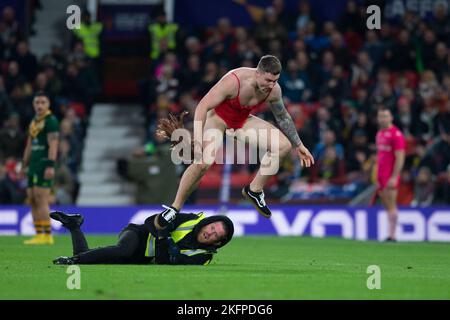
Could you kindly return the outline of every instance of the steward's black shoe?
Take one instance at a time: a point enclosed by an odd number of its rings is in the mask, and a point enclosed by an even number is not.
[[[64,213],[60,211],[54,211],[50,213],[50,217],[55,220],[60,221],[63,225],[65,227],[69,229],[79,227],[81,226],[84,220],[84,218],[81,214],[77,214],[69,215]]]
[[[389,237],[385,239],[384,242],[397,242],[396,239]]]
[[[60,265],[72,265],[76,263],[73,257],[70,257],[63,256],[59,257],[54,260],[53,259],[53,264]]]
[[[249,186],[245,186],[242,190],[242,194],[245,198],[249,200],[256,210],[262,215],[267,218],[271,218],[271,212],[269,208],[267,206],[264,199],[264,193],[263,191],[259,192],[254,192],[249,189]]]

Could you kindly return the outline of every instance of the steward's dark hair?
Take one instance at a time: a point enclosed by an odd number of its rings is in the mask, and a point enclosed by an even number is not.
[[[51,100],[49,95],[46,92],[42,91],[37,91],[34,95],[33,99],[37,97],[46,97],[49,101]]]

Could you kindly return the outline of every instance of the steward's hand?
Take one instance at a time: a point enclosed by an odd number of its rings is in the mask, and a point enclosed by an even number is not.
[[[178,247],[175,243],[173,239],[170,237],[167,238],[168,247],[169,259],[170,263],[175,264],[177,261],[178,256],[180,255],[180,251]]]

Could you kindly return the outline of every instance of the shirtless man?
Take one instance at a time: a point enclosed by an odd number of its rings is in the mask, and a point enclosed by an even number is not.
[[[199,102],[194,115],[194,144],[204,151],[210,142],[202,139],[207,131],[213,129],[221,133],[222,137],[226,129],[234,129],[236,140],[248,138],[250,147],[261,147],[261,140],[251,138],[244,133],[248,130],[266,130],[266,132],[276,131],[277,141],[265,141],[263,146],[270,150],[264,156],[261,163],[270,163],[269,157],[281,159],[287,155],[294,148],[300,159],[302,166],[309,167],[314,163],[314,158],[299,137],[294,124],[283,103],[281,89],[278,83],[282,67],[277,57],[268,55],[261,58],[256,68],[239,68],[232,70],[222,77]],[[170,207],[163,206],[167,209],[158,216],[157,222],[163,227],[173,221],[188,197],[198,186],[202,177],[212,164],[204,161],[200,163],[194,162],[186,169],[181,179],[175,200]],[[272,175],[262,173],[261,166],[250,185],[243,188],[242,193],[252,204],[258,212],[268,219],[272,215],[264,200],[263,187]],[[268,103],[280,129],[267,122],[250,114],[251,110],[263,104]]]

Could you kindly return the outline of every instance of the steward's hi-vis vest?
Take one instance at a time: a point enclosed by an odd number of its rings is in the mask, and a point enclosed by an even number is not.
[[[175,243],[177,243],[183,239],[187,234],[189,234],[198,223],[205,218],[204,213],[202,212],[197,214],[198,218],[196,219],[190,220],[179,225],[174,231],[170,232],[170,235]],[[150,257],[155,257],[155,242],[156,238],[150,233],[149,234],[145,256]],[[214,252],[202,249],[181,249],[179,253],[189,256],[193,256],[199,254],[214,254]],[[208,260],[205,265],[209,264],[210,260]]]
[[[84,50],[87,56],[91,58],[95,58],[99,57],[100,53],[100,44],[99,37],[103,27],[101,23],[95,22],[87,25],[82,22],[79,29],[73,29],[76,36],[82,40],[84,46]]]
[[[178,25],[174,23],[168,23],[163,26],[157,23],[148,25],[148,30],[151,36],[151,51],[150,55],[151,59],[158,59],[160,54],[160,41],[165,38],[166,38],[168,49],[175,49],[176,45],[176,33],[178,29]]]

